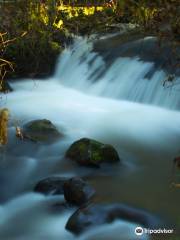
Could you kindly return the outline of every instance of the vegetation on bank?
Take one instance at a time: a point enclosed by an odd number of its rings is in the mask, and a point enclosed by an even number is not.
[[[56,59],[59,54],[66,45],[71,42],[71,34],[89,35],[95,33],[103,33],[112,31],[114,26],[120,23],[133,23],[137,25],[140,31],[146,34],[154,34],[162,41],[170,40],[173,44],[174,49],[180,45],[180,9],[178,0],[160,0],[156,1],[144,0],[123,0],[101,1],[97,1],[94,7],[94,1],[76,0],[77,1],[33,0],[19,0],[17,1],[6,1],[0,2],[0,68],[1,84],[4,78],[21,77],[45,77],[53,73]]]
[[[57,29],[53,24],[55,19],[56,13],[54,8],[49,4],[48,8],[41,3],[37,1],[19,1],[15,4],[15,2],[1,3],[0,13],[1,19],[0,31],[2,34],[6,34],[6,39],[14,39],[13,43],[9,44],[5,46],[1,44],[1,48],[4,47],[2,54],[2,58],[7,60],[13,64],[14,68],[14,72],[9,75],[12,77],[38,77],[42,77],[52,73],[52,66],[54,66],[56,59],[56,57],[64,46],[65,39],[65,35],[64,31]]]

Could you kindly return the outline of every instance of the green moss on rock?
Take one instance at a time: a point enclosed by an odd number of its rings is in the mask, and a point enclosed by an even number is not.
[[[29,137],[27,138],[34,140],[32,141],[48,143],[53,142],[63,136],[63,134],[59,132],[55,126],[53,125],[51,121],[44,119],[40,120],[35,120],[28,123],[24,126],[23,130],[25,135]]]
[[[92,166],[99,167],[101,163],[106,162],[112,163],[120,160],[117,152],[114,148],[113,146],[101,143],[92,139],[84,138],[81,139],[73,143],[67,151],[66,153],[66,157],[74,161],[75,161],[81,165],[88,166]]]

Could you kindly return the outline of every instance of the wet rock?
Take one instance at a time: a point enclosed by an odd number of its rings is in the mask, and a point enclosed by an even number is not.
[[[90,186],[90,185],[80,178],[76,177],[74,177],[65,182],[63,186],[64,192],[64,196],[67,202],[78,206],[82,205],[88,202],[92,199],[95,194],[95,192],[94,188]]]
[[[63,134],[58,131],[51,121],[44,119],[40,120],[35,120],[28,123],[24,126],[23,131],[24,135],[29,139],[36,142],[49,143],[51,143],[64,136],[63,135]]]
[[[44,179],[37,183],[37,184],[34,189],[34,191],[42,193],[48,195],[53,195],[64,194],[64,192],[63,188],[64,184],[67,180],[67,178],[57,177],[51,177]]]
[[[70,217],[66,225],[66,229],[70,231],[75,234],[80,234],[91,228],[99,226],[103,224],[111,223],[116,220],[119,219],[139,224],[147,228],[156,228],[160,226],[160,221],[155,217],[145,211],[120,204],[106,205],[94,204],[79,209]]]
[[[106,67],[99,70],[95,77],[93,77],[94,82],[100,78],[103,78],[107,71],[118,58],[125,57],[132,58],[138,56],[139,59],[144,62],[154,62],[153,66],[147,71],[144,77],[148,79],[151,79],[158,69],[163,69],[167,75],[172,74],[176,75],[178,78],[180,75],[180,67],[177,68],[178,62],[179,62],[178,57],[175,57],[172,46],[171,41],[167,40],[162,42],[161,46],[159,46],[159,41],[158,37],[149,37],[148,32],[146,36],[142,36],[142,31],[137,30],[133,30],[128,33],[128,31],[122,34],[122,31],[119,31],[119,33],[109,38],[102,38],[95,42],[94,41],[93,51],[100,55],[103,59]],[[179,56],[180,51],[180,47],[177,47],[176,50]],[[160,48],[161,54],[157,54],[158,49]],[[167,62],[167,55],[169,60]],[[141,51],[138,50],[141,49]],[[171,64],[168,63],[171,62]]]
[[[90,166],[99,167],[101,163],[105,162],[112,163],[117,162],[120,160],[117,152],[111,145],[104,144],[100,142],[90,139],[86,138],[82,138],[72,144],[66,153],[66,157],[76,162],[81,165],[86,166]]]

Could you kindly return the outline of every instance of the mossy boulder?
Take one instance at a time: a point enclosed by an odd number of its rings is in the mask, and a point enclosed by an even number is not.
[[[63,134],[59,132],[52,122],[46,119],[41,119],[43,120],[35,120],[28,123],[24,126],[23,131],[24,135],[29,139],[36,142],[49,143],[51,143],[57,140],[62,137],[63,137]]]
[[[117,152],[114,148],[113,146],[96,141],[92,139],[84,138],[81,139],[73,143],[67,151],[66,153],[66,157],[76,162],[81,165],[86,166],[90,166],[99,167],[101,163],[106,162],[111,163],[118,162],[120,159]]]

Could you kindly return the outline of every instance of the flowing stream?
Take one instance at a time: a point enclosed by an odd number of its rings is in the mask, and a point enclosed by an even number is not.
[[[0,103],[2,107],[9,107],[11,114],[9,130],[9,145],[1,153],[0,183],[1,187],[0,199],[1,203],[0,210],[1,215],[0,222],[0,239],[5,240],[56,240],[60,239],[65,240],[77,239],[82,240],[132,240],[136,239],[134,234],[135,224],[119,220],[110,225],[106,225],[90,231],[79,237],[75,237],[64,229],[66,223],[73,210],[65,211],[56,215],[51,209],[52,204],[63,201],[61,196],[45,196],[32,192],[34,185],[42,178],[53,175],[64,176],[85,176],[98,192],[97,202],[120,202],[129,204],[135,207],[144,208],[152,213],[160,216],[173,224],[178,224],[180,213],[178,208],[180,197],[179,189],[171,187],[172,177],[172,159],[180,153],[180,80],[177,76],[175,84],[169,83],[163,87],[163,82],[167,74],[163,69],[157,68],[150,78],[145,77],[154,66],[154,62],[142,61],[136,56],[132,57],[124,56],[115,57],[109,66],[102,55],[93,49],[94,40],[82,39],[78,38],[72,46],[64,50],[57,64],[55,75],[46,80],[25,79],[12,83],[13,92],[3,96]],[[82,137],[90,137],[106,143],[112,144],[117,150],[121,159],[121,164],[100,169],[88,169],[73,165],[70,161],[64,158],[64,153],[73,141],[77,140]],[[22,125],[32,120],[48,118],[65,134],[65,138],[53,144],[45,146],[18,140],[15,136],[15,130],[14,125]],[[149,239],[145,236],[137,239]]]

